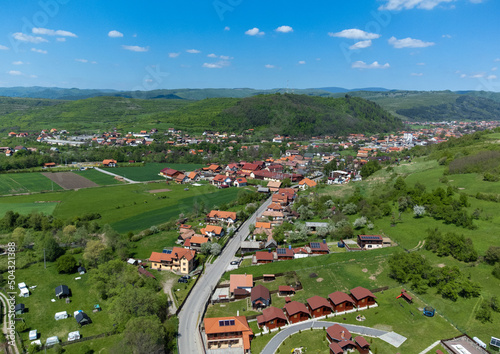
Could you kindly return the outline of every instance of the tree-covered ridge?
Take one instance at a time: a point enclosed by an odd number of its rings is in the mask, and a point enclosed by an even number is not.
[[[357,97],[332,98],[316,97],[304,95],[284,94],[276,94],[274,95],[261,95],[240,100],[237,104],[221,112],[222,122],[237,130],[263,127],[275,134],[281,134],[295,136],[308,136],[329,134],[334,135],[343,135],[351,133],[376,132],[387,132],[402,128],[401,121],[374,103]]]
[[[500,116],[500,102],[489,98],[485,98],[477,96],[461,95],[453,102],[447,102],[435,105],[424,105],[411,108],[401,109],[396,110],[396,113],[407,117],[412,120],[421,121],[438,121],[461,120],[473,120],[477,121],[486,120],[498,120]]]

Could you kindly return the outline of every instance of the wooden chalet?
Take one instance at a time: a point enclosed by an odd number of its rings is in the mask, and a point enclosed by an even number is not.
[[[263,310],[262,315],[257,316],[257,321],[259,328],[265,327],[269,330],[287,325],[287,319],[282,309],[274,307],[269,307]]]
[[[307,306],[311,315],[313,318],[325,316],[331,314],[333,309],[332,306],[328,300],[322,297],[318,296],[314,296],[308,299],[307,300]]]
[[[288,320],[291,324],[301,322],[309,319],[310,318],[310,314],[308,308],[302,303],[296,301],[292,301],[285,304],[284,309]]]
[[[365,288],[361,287],[357,287],[355,288],[350,290],[351,296],[351,297],[354,301],[355,305],[358,309],[375,305],[376,303],[375,299],[376,297],[371,291]]]
[[[329,294],[329,300],[332,306],[333,311],[336,313],[341,313],[346,311],[350,311],[354,309],[355,303],[353,299],[347,294],[343,292],[337,291],[336,292]]]

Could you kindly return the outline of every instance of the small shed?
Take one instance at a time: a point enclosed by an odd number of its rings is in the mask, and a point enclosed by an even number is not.
[[[69,316],[67,312],[68,311],[62,311],[55,314],[55,320],[67,319]]]
[[[68,286],[64,285],[60,285],[55,288],[55,294],[58,299],[64,298],[65,297],[69,297],[71,294],[69,289]]]
[[[92,323],[92,322],[88,315],[83,312],[79,312],[75,317],[77,323],[81,326]]]
[[[80,275],[82,275],[86,273],[86,268],[82,266],[79,266],[77,270]]]
[[[30,330],[29,333],[29,340],[37,340],[38,336],[38,334],[36,328],[35,330]]]
[[[15,314],[18,315],[23,314],[25,311],[25,305],[23,303],[19,303],[15,305]]]

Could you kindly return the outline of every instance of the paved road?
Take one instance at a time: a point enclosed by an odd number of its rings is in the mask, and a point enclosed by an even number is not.
[[[105,174],[110,175],[115,177],[119,177],[126,181],[126,182],[131,183],[142,183],[140,182],[134,181],[130,179],[124,177],[110,172],[106,170],[98,168],[99,167],[94,167],[95,170]]]
[[[263,349],[262,354],[271,354],[275,353],[278,348],[285,339],[289,336],[299,332],[299,330],[307,330],[311,328],[321,328],[325,327],[327,328],[335,324],[335,322],[315,321],[308,321],[293,325],[283,329],[274,336]],[[380,337],[388,332],[367,327],[347,324],[341,323],[337,323],[344,327],[350,332],[358,334],[371,336],[376,337]]]
[[[224,251],[213,264],[207,264],[205,272],[199,279],[192,291],[190,296],[186,300],[179,315],[178,344],[179,353],[184,354],[203,353],[205,352],[202,340],[199,334],[198,328],[204,308],[213,290],[240,246],[240,243],[249,235],[249,226],[255,223],[257,216],[264,212],[271,203],[272,197],[269,197],[249,219],[241,226],[239,231],[235,234],[225,247]]]

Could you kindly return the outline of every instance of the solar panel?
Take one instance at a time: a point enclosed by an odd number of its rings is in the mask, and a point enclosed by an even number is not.
[[[286,254],[286,249],[282,248],[278,248],[277,250],[277,254],[282,254],[280,255]]]
[[[172,250],[166,249],[164,249],[162,253],[167,254],[171,254],[172,252]]]
[[[309,245],[311,245],[311,248],[320,248],[320,243],[318,242],[313,242]]]
[[[368,240],[378,240],[381,238],[378,236],[369,236],[363,235],[362,238]]]
[[[490,345],[495,347],[500,348],[500,339],[495,337],[491,337]]]

